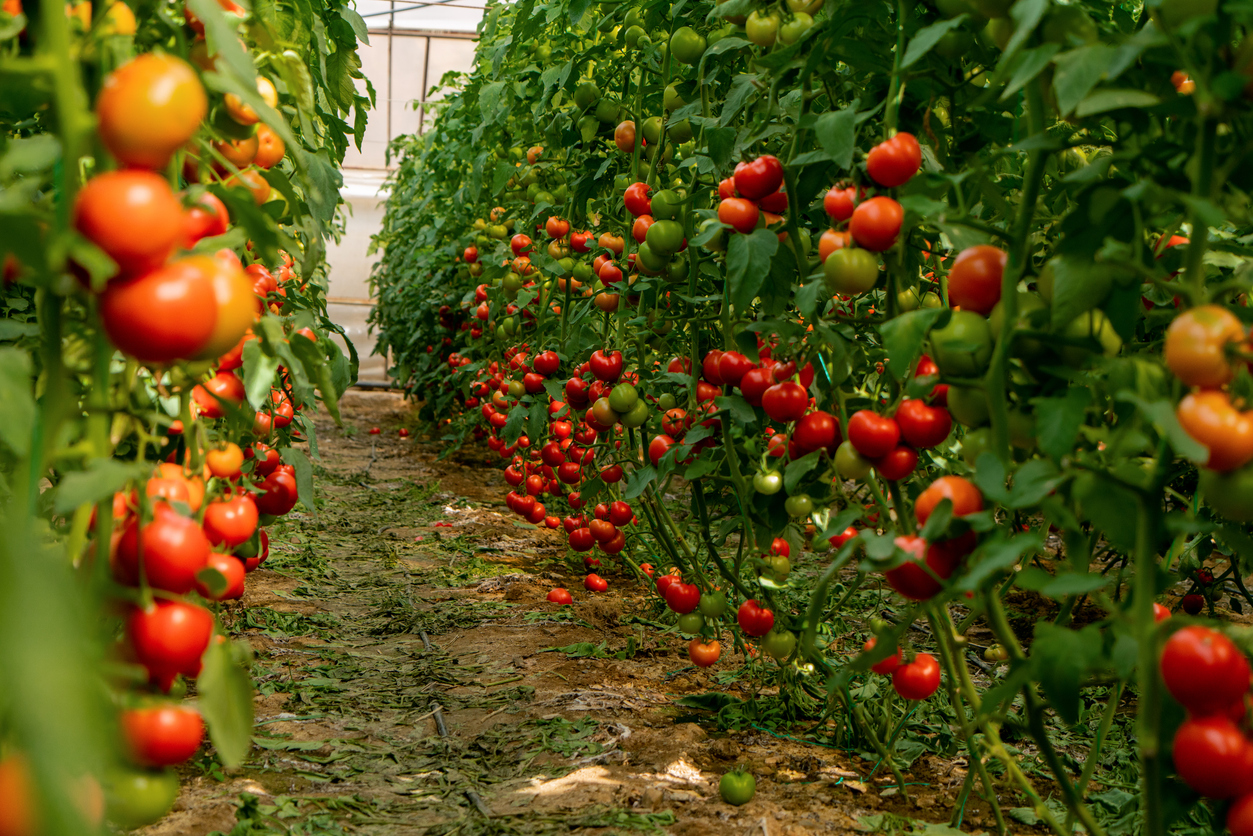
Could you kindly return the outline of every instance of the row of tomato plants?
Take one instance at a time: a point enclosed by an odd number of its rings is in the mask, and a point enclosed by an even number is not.
[[[850,716],[846,741],[887,749],[847,687],[863,671],[893,672],[899,695],[914,701],[945,688],[949,727],[970,756],[970,781],[1007,831],[989,758],[1053,832],[1107,832],[1090,800],[1108,730],[1135,694],[1140,820],[1147,834],[1188,826],[1250,833],[1247,644],[1237,631],[1186,620],[1230,591],[1229,608],[1240,611],[1253,510],[1253,414],[1249,410],[1247,278],[1250,20],[1244,10],[1184,0],[1141,6],[1004,0],[873,3],[527,0],[487,9],[474,72],[451,83],[431,132],[402,141],[380,247],[374,320],[397,377],[451,442],[482,438],[504,461],[510,508],[534,524],[563,529],[593,592],[607,587],[601,568],[649,575],[691,641],[692,662],[714,664],[721,639],[759,639],[787,692],[815,699],[822,717]],[[981,688],[965,662],[972,625],[990,627],[1006,664]],[[1027,727],[1054,786],[1040,788],[1000,736],[1006,721]],[[1068,760],[1049,728],[1099,716],[1084,764]],[[1038,594],[1053,613],[1025,636],[1010,626],[1008,595]],[[887,621],[858,591],[881,577],[899,597]],[[915,650],[909,627],[925,618],[935,654]],[[1179,676],[1218,699],[1198,701]]]
[[[338,233],[338,164],[354,134],[359,142],[370,101],[353,89],[365,27],[357,13],[340,3],[239,5],[229,0],[134,6],[119,0],[100,5],[6,0],[0,16],[0,83],[6,89],[0,137],[0,250],[4,269],[3,426],[4,541],[0,551],[0,833],[11,836],[100,832],[106,823],[129,830],[163,818],[180,792],[176,767],[195,757],[208,735],[216,759],[230,768],[243,762],[251,743],[252,697],[249,645],[231,639],[230,627],[250,574],[269,557],[268,526],[302,504],[315,515],[310,454],[317,450],[310,408],[320,400],[338,421],[337,400],[356,372],[331,336],[343,332],[326,317],[325,241]]]

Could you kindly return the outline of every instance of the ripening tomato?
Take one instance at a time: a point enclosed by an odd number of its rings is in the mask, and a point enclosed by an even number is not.
[[[634,182],[625,189],[623,198],[624,204],[633,217],[651,216],[651,205],[650,196],[651,188],[646,182]]]
[[[744,633],[755,638],[766,635],[774,625],[774,615],[772,611],[763,607],[754,599],[748,599],[740,606],[737,612],[737,622]]]
[[[1223,713],[1248,691],[1250,683],[1250,667],[1244,656],[1231,640],[1223,634],[1204,626],[1192,625],[1175,632],[1164,644],[1160,663],[1162,679],[1170,694],[1195,716]]]
[[[902,698],[915,701],[927,699],[939,689],[941,673],[939,663],[931,654],[920,653],[911,661],[900,666],[893,673],[893,687]]]
[[[235,168],[240,169],[246,168],[253,163],[257,155],[259,147],[259,142],[256,133],[244,138],[220,140],[214,140],[211,144],[213,150]],[[219,171],[224,174],[229,170],[224,167],[218,167]]]
[[[900,649],[898,646],[891,655],[871,666],[870,671],[884,675],[891,675],[902,665],[902,658]],[[876,637],[872,636],[867,640],[863,646],[863,652],[868,653],[874,649],[877,641]]]
[[[247,275],[236,265],[214,258],[215,269],[211,276],[215,300],[216,317],[213,329],[206,344],[192,359],[205,360],[217,358],[228,353],[245,338],[260,313],[260,305]]]
[[[719,660],[721,653],[721,644],[715,640],[707,642],[697,636],[690,642],[688,648],[689,658],[694,665],[702,668],[711,666]]]
[[[236,122],[244,126],[256,124],[260,121],[260,117],[252,106],[243,101],[237,94],[227,93],[224,97],[224,104],[227,115]],[[278,97],[276,89],[271,81],[263,76],[258,76],[256,83],[257,91],[265,103],[274,109],[278,104]]]
[[[825,264],[831,254],[836,251],[850,246],[851,240],[849,233],[838,231],[834,229],[828,229],[823,231],[819,238],[818,245],[818,251],[819,259]]]
[[[111,282],[100,296],[100,313],[105,330],[115,347],[145,363],[161,364],[196,356],[213,336],[216,324],[217,298],[214,281],[218,267],[214,260],[205,256],[191,256],[168,263],[160,268],[136,277]]]
[[[899,428],[901,437],[912,447],[920,449],[935,447],[947,439],[952,429],[952,416],[946,408],[938,406],[930,406],[923,400],[904,399],[898,407],[894,419]]]
[[[848,439],[859,454],[868,459],[874,459],[886,455],[897,447],[901,434],[900,428],[893,418],[879,415],[871,410],[862,409],[849,417]]]
[[[877,284],[880,271],[879,258],[867,249],[859,248],[842,247],[832,251],[823,264],[823,279],[829,293],[848,296],[857,295],[867,292]]]
[[[96,103],[99,136],[106,147],[119,163],[136,168],[161,169],[167,164],[175,151],[184,146],[200,126],[208,111],[208,99],[195,70],[179,58],[164,53],[144,53],[124,64],[105,78]]]
[[[205,509],[203,527],[206,536],[213,545],[225,545],[231,549],[250,539],[256,530],[258,523],[258,510],[251,494],[242,493],[229,498],[210,503]]]
[[[1192,308],[1176,317],[1167,330],[1163,353],[1163,358],[1167,366],[1185,385],[1206,388],[1216,388],[1230,381],[1235,372],[1225,353],[1229,346],[1243,341],[1245,334],[1244,325],[1234,315],[1221,306],[1210,304]]]
[[[1229,798],[1243,795],[1253,791],[1253,745],[1235,723],[1226,716],[1215,715],[1200,717],[1190,717],[1177,730],[1173,744],[1173,761],[1180,778],[1194,790],[1209,798]]]
[[[936,506],[944,499],[949,499],[952,504],[952,513],[955,518],[983,510],[983,498],[978,488],[966,479],[960,476],[946,475],[937,479],[919,494],[915,502],[914,511],[919,525],[924,524]]]
[[[1180,424],[1187,433],[1209,449],[1209,456],[1205,467],[1217,471],[1233,471],[1253,460],[1253,414],[1238,411],[1231,401],[1230,395],[1224,392],[1211,390],[1191,393],[1185,396],[1177,406],[1176,414]]]
[[[991,245],[978,245],[967,248],[957,255],[949,274],[949,304],[987,316],[1001,299],[1002,277],[1008,256],[1005,251]]]
[[[120,170],[101,174],[89,180],[76,197],[74,205],[74,224],[76,229],[95,244],[117,263],[124,277],[159,268],[182,240],[185,232],[185,220],[181,204],[165,179],[152,172],[135,170]]]
[[[779,159],[771,155],[763,155],[749,162],[742,162],[737,165],[734,174],[734,186],[739,195],[750,200],[760,200],[778,191],[784,180],[783,165]]]
[[[130,585],[138,585],[140,581],[140,553],[142,549],[144,579],[151,587],[179,594],[190,592],[196,586],[196,574],[207,566],[210,550],[210,543],[196,521],[180,515],[166,502],[158,502],[153,507],[153,520],[141,528],[137,519],[131,521],[118,542],[113,571],[119,582]]]
[[[636,145],[636,126],[634,121],[630,120],[626,120],[619,123],[616,127],[614,133],[614,143],[621,152],[626,153],[633,153]]]
[[[264,124],[258,124],[256,132],[258,148],[252,163],[260,168],[268,170],[278,164],[285,157],[285,144],[281,137],[271,128]]]
[[[921,150],[916,138],[910,133],[901,132],[871,149],[867,156],[866,164],[867,172],[876,182],[885,187],[896,187],[905,184],[917,173],[921,165],[922,157]]]
[[[728,198],[721,201],[718,207],[718,220],[732,227],[738,232],[745,234],[751,233],[757,226],[760,216],[760,211],[755,203],[745,198]]]
[[[199,712],[189,706],[162,704],[122,711],[119,720],[128,756],[136,765],[157,768],[184,763],[195,754],[204,738],[204,725]]]
[[[205,463],[212,475],[220,478],[233,479],[240,474],[244,458],[242,449],[236,444],[232,442],[226,442],[222,448],[209,450],[205,452]]]
[[[903,223],[904,211],[899,203],[889,197],[877,196],[857,205],[851,217],[849,230],[854,240],[862,247],[877,252],[885,251],[894,245]]]
[[[213,615],[205,608],[184,602],[159,599],[146,609],[135,608],[127,619],[126,630],[129,642],[139,662],[147,667],[151,680],[166,692],[177,675],[195,676],[199,674],[201,657],[208,646],[214,626]]]

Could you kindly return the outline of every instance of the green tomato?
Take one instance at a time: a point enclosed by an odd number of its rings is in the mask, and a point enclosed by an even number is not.
[[[863,293],[874,287],[879,278],[879,258],[867,249],[847,247],[833,251],[823,263],[824,281],[828,290],[833,294],[854,295]]]
[[[673,220],[658,220],[647,230],[646,242],[655,253],[669,257],[677,252],[682,246],[684,238],[682,224]]]
[[[921,300],[921,304],[923,308],[933,309],[937,309],[943,306],[942,300],[938,294],[932,291],[924,293]]]
[[[595,115],[600,122],[607,124],[616,124],[620,121],[619,118],[620,107],[618,103],[606,98],[600,98],[596,104]]]
[[[786,5],[789,11],[795,14],[803,13],[811,16],[821,9],[824,4],[824,0],[786,0]]]
[[[658,399],[658,407],[662,412],[675,408],[677,405],[677,398],[671,393],[663,393]]]
[[[633,408],[639,400],[638,393],[634,386],[629,383],[620,383],[611,390],[608,396],[609,405],[616,412],[620,414],[627,412]]]
[[[579,84],[574,91],[573,98],[576,105],[581,109],[585,109],[598,101],[601,96],[601,92],[598,86],[592,81],[587,81]]]
[[[628,27],[633,26],[645,26],[645,20],[644,16],[639,8],[633,7],[628,10],[624,20],[624,25]]]
[[[986,427],[972,430],[966,433],[962,442],[961,456],[967,465],[974,467],[980,455],[992,449],[992,438],[990,429]]]
[[[899,309],[906,312],[913,311],[919,308],[921,303],[921,299],[916,288],[911,287],[897,293],[897,301]]]
[[[575,264],[574,258],[568,257],[564,257],[557,260],[558,269],[555,271],[558,277],[564,278],[572,275]]]
[[[680,94],[675,84],[670,84],[665,89],[663,95],[663,106],[666,111],[674,111],[682,107],[687,104]]]
[[[989,420],[989,412],[986,397],[982,389],[950,385],[947,394],[947,407],[955,420],[968,427],[977,427],[987,424]]]
[[[651,146],[657,146],[660,142],[664,123],[661,117],[655,116],[644,120],[641,128],[643,136],[647,143]]]
[[[700,225],[700,230],[702,234],[710,227],[715,227],[717,231],[715,235],[703,244],[704,248],[712,252],[720,252],[724,251],[726,247],[725,240],[725,230],[719,220],[715,217],[704,220]]]
[[[719,788],[721,797],[725,802],[734,806],[739,806],[749,803],[755,795],[756,783],[754,776],[750,773],[739,771],[734,771],[725,774],[720,781]]]
[[[573,272],[573,278],[581,283],[589,282],[593,276],[591,265],[585,261],[579,260],[574,263]]]
[[[849,441],[844,441],[837,447],[835,455],[835,467],[841,478],[858,480],[866,478],[873,468],[873,463],[861,455]]]
[[[1062,336],[1075,340],[1095,341],[1099,345],[1104,356],[1111,357],[1118,354],[1122,346],[1122,341],[1105,313],[1099,309],[1092,309],[1076,317],[1062,332]],[[1092,352],[1081,346],[1066,345],[1061,348],[1062,359],[1070,365],[1078,367],[1083,365]]]
[[[526,394],[525,385],[519,380],[512,380],[508,382],[508,392],[511,397],[519,398]]]
[[[111,772],[104,778],[108,820],[123,829],[130,830],[154,823],[162,818],[170,811],[179,793],[179,781],[176,773],[172,770],[151,771],[126,768]]]
[[[713,32],[708,37],[708,45],[712,46],[724,38],[737,36],[738,32],[733,22],[732,22]]]
[[[745,25],[746,35],[750,42],[760,47],[767,48],[772,47],[777,38],[780,25],[780,19],[778,14],[774,12],[764,12],[760,10],[754,10],[748,17]]]
[[[771,470],[763,470],[755,474],[753,478],[753,486],[755,491],[761,494],[769,496],[777,493],[783,488],[783,479],[779,472]]]
[[[667,256],[660,254],[648,243],[647,240],[639,245],[636,254],[637,262],[644,271],[651,273],[659,273],[665,269],[669,260]]]
[[[958,61],[972,49],[974,41],[970,34],[962,29],[947,31],[934,48],[935,52],[949,61]]]
[[[794,13],[794,17],[781,25],[779,31],[778,40],[787,46],[796,43],[814,24],[812,16],[804,12]]]
[[[943,374],[962,377],[972,377],[980,375],[987,369],[992,354],[992,339],[987,320],[976,313],[968,311],[954,311],[947,326],[931,331],[932,357]]]
[[[691,634],[699,634],[703,628],[705,623],[703,614],[697,612],[692,612],[679,617],[677,622],[679,630],[684,633]]]
[[[1046,305],[1036,294],[1019,291],[1018,296],[1018,312],[1016,323],[1017,329],[1043,330],[1047,323]],[[1038,357],[1045,351],[1045,345],[1037,338],[1021,336],[1015,338],[1013,347],[1015,356],[1030,358]],[[1004,320],[1003,300],[997,303],[989,314],[988,319],[989,330],[994,340],[999,339]]]
[[[943,17],[950,19],[956,17],[961,14],[968,14],[973,15],[977,13],[971,0],[933,0],[936,8]]]
[[[770,572],[773,579],[778,582],[782,582],[786,580],[791,570],[791,562],[786,556],[778,555],[765,556],[763,560],[770,568]]]
[[[683,119],[669,124],[667,128],[667,135],[671,141],[680,145],[681,147],[693,138],[694,132],[690,120]]]
[[[1007,46],[1014,33],[1014,24],[1009,18],[1000,17],[989,20],[981,32],[986,43],[1003,51]]]
[[[631,428],[635,428],[644,425],[650,416],[650,411],[647,402],[641,398],[636,400],[635,404],[625,412],[621,414],[620,422],[624,427]]]
[[[985,649],[982,655],[985,661],[990,662],[1003,662],[1008,660],[1009,656],[1007,651],[1001,644],[992,644]]]
[[[788,630],[771,629],[762,640],[762,649],[764,653],[776,659],[781,661],[789,657],[795,649],[797,642],[795,634]]]
[[[726,611],[728,606],[726,594],[719,590],[702,593],[698,605],[698,611],[707,618],[714,619],[721,617]]]
[[[683,64],[690,65],[697,64],[707,47],[706,39],[690,27],[684,26],[676,30],[670,39],[669,45],[671,53],[676,60]]]
[[[543,44],[538,47],[535,52],[535,58],[536,62],[542,65],[547,63],[551,59],[552,53],[552,47],[546,44]]]
[[[1042,39],[1046,42],[1060,44],[1064,46],[1080,45],[1097,41],[1100,35],[1095,24],[1085,11],[1079,5],[1053,5],[1040,30]]]
[[[1207,504],[1219,515],[1228,520],[1238,522],[1253,522],[1253,466],[1247,466],[1230,472],[1220,472],[1204,468],[1200,469],[1199,489]]]
[[[785,502],[785,509],[789,516],[796,518],[806,517],[812,513],[814,506],[812,498],[807,494],[797,494],[787,498]]]
[[[682,210],[682,198],[676,191],[668,189],[663,189],[652,195],[650,203],[652,217],[657,221],[670,220],[676,219]]]

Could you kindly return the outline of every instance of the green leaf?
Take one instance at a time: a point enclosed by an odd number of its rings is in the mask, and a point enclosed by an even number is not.
[[[1050,6],[1049,0],[1018,0],[1010,7],[1010,16],[1014,23],[1014,31],[1002,54],[1002,63],[1012,60],[1016,55],[1018,51],[1031,35]]]
[[[1130,552],[1135,548],[1136,522],[1140,510],[1136,495],[1121,485],[1099,474],[1085,472],[1075,479],[1072,489],[1072,495],[1083,515],[1105,534],[1111,546],[1122,551]]]
[[[855,147],[856,114],[850,107],[843,110],[825,113],[818,117],[814,128],[819,144],[829,159],[842,169],[849,169],[852,164]]]
[[[141,479],[152,469],[149,463],[133,464],[114,459],[91,459],[86,470],[68,473],[57,485],[53,510],[58,514],[68,514],[84,504],[94,504],[111,497],[133,479]]]
[[[922,346],[928,332],[947,311],[942,308],[923,308],[901,314],[880,324],[878,329],[883,337],[883,343],[888,355],[887,366],[897,380],[903,380],[912,371],[922,351]]]
[[[1087,594],[1108,585],[1112,580],[1108,577],[1094,573],[1064,572],[1054,576],[1037,567],[1028,567],[1019,572],[1015,579],[1015,585],[1023,589],[1037,592],[1049,598],[1061,598],[1066,596]]]
[[[1208,461],[1209,449],[1186,432],[1179,423],[1173,402],[1167,400],[1147,401],[1133,391],[1123,391],[1116,394],[1116,400],[1133,403],[1151,423],[1160,436],[1167,438],[1176,453],[1198,465]]]
[[[253,688],[251,679],[242,664],[242,652],[229,642],[211,642],[203,658],[203,668],[197,680],[198,706],[208,728],[210,738],[223,765],[230,768],[242,765],[250,748],[254,717],[252,697]]]
[[[284,447],[281,451],[281,458],[283,462],[293,467],[300,501],[311,513],[316,520],[317,511],[314,499],[313,469],[312,464],[306,453],[301,449],[290,447]]]
[[[709,150],[709,156],[720,171],[729,169],[735,144],[736,132],[734,128],[725,127],[707,128],[705,134]]]
[[[243,365],[245,392],[248,403],[256,410],[263,408],[270,402],[271,392],[280,362],[277,357],[263,353],[260,341],[250,340],[244,344],[243,355]]]
[[[25,456],[30,449],[36,411],[32,395],[33,389],[33,373],[31,360],[27,352],[9,346],[0,350],[0,440],[16,455]]]
[[[1008,501],[1009,494],[1005,487],[1007,475],[1004,466],[994,453],[984,452],[977,458],[974,479],[976,484],[985,496],[997,503],[1002,504]]]
[[[1035,408],[1039,447],[1052,458],[1058,461],[1072,451],[1091,399],[1091,390],[1081,387],[1070,387],[1061,397],[1032,399]]]
[[[1107,265],[1096,264],[1090,257],[1065,254],[1051,260],[1054,276],[1054,284],[1052,308],[1052,328],[1059,331],[1081,314],[1097,306],[1108,294],[1113,284],[1112,269]]]
[[[1014,473],[1012,486],[1006,504],[1010,508],[1028,508],[1036,505],[1062,481],[1058,475],[1057,466],[1049,459],[1032,459],[1024,464]]]
[[[61,146],[59,141],[53,134],[37,134],[29,137],[10,140],[7,150],[0,158],[0,180],[7,180],[17,175],[27,175],[49,170],[61,158]]]
[[[353,9],[345,5],[339,8],[339,13],[343,19],[349,23],[359,41],[364,44],[369,45],[368,29],[364,20],[360,14]]]
[[[1123,108],[1145,108],[1154,106],[1160,103],[1160,98],[1153,94],[1141,90],[1123,89],[1107,89],[1096,91],[1083,100],[1076,109],[1075,115],[1079,117],[1085,117]]]
[[[1053,86],[1061,116],[1067,116],[1088,95],[1113,63],[1119,52],[1115,47],[1100,44],[1091,44],[1057,55],[1054,61],[1056,65],[1053,81]]]
[[[963,13],[952,18],[938,22],[919,30],[909,42],[900,65],[901,69],[910,67],[924,56],[949,32],[959,27],[969,16]]]
[[[795,492],[801,482],[818,464],[823,451],[817,450],[789,463],[784,470],[784,491],[790,495]]]
[[[956,585],[958,591],[976,590],[985,579],[997,573],[1007,570],[1018,562],[1024,554],[1035,553],[1043,549],[1044,539],[1040,532],[1022,532],[1007,540],[996,540],[983,544],[979,549],[976,562],[969,566]]]
[[[953,519],[953,503],[949,498],[945,497],[934,507],[927,519],[920,533],[923,538],[931,542],[941,539],[949,527]]]
[[[628,475],[624,488],[624,498],[629,500],[637,497],[643,493],[649,484],[656,480],[657,473],[653,465],[648,465],[634,470]]]
[[[1064,721],[1072,724],[1078,721],[1080,709],[1080,680],[1102,648],[1101,636],[1092,626],[1079,631],[1071,630],[1045,621],[1036,623],[1034,641],[1031,648],[1031,659],[1037,676],[1053,708]]]
[[[1000,97],[1000,101],[1006,101],[1042,72],[1061,48],[1058,44],[1048,43],[1040,46],[1021,52],[1015,63],[1015,68],[1005,89]]]
[[[730,284],[730,301],[737,310],[742,311],[748,308],[758,294],[770,270],[771,261],[779,246],[778,236],[769,230],[759,229],[748,235],[733,234],[728,248],[727,261],[729,265],[727,280]]]

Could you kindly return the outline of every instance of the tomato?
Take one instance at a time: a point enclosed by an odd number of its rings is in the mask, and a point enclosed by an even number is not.
[[[755,367],[748,370],[739,381],[739,386],[741,394],[750,405],[761,406],[765,392],[777,382],[770,368]]]
[[[106,775],[105,779],[108,819],[111,823],[127,830],[135,829],[157,822],[168,814],[179,794],[180,784],[176,773],[168,769],[157,771],[116,769]]]
[[[551,590],[548,594],[546,600],[553,603],[564,606],[573,604],[573,600],[571,594],[564,588],[558,587]]]
[[[677,442],[669,436],[663,435],[654,436],[649,443],[648,450],[649,460],[654,466],[658,465],[663,458]]]
[[[781,21],[778,13],[755,10],[748,15],[745,25],[746,35],[749,41],[759,46],[767,48],[773,45],[777,37]]]
[[[700,633],[705,624],[703,615],[697,612],[692,612],[680,616],[677,620],[677,627],[680,632],[690,635],[696,635]]]
[[[1176,317],[1167,330],[1163,353],[1163,358],[1168,368],[1187,386],[1215,388],[1229,382],[1234,376],[1235,372],[1225,353],[1228,347],[1244,340],[1245,330],[1241,321],[1224,308],[1211,304],[1193,308]]]
[[[1213,510],[1228,520],[1243,522],[1253,522],[1253,466],[1246,466],[1237,470],[1224,473],[1203,469],[1200,473],[1199,488],[1207,503]]]
[[[774,616],[772,611],[763,607],[755,599],[748,599],[740,606],[737,612],[737,622],[744,634],[754,637],[765,636],[774,625]]]
[[[841,441],[839,423],[837,418],[826,412],[818,410],[805,415],[797,422],[792,434],[792,439],[803,454],[816,450],[833,448]]]
[[[266,124],[258,124],[256,131],[256,137],[258,145],[258,149],[252,162],[260,168],[269,170],[278,164],[285,157],[285,143],[277,133]]]
[[[651,202],[649,196],[651,188],[646,182],[635,182],[626,188],[624,195],[624,204],[633,217],[651,216]]]
[[[684,26],[674,31],[670,39],[669,46],[671,55],[682,64],[691,65],[698,63],[706,48],[707,44],[706,39],[690,27]]]
[[[244,458],[241,448],[233,442],[227,442],[222,448],[206,451],[205,456],[205,463],[212,475],[221,478],[236,478],[240,473]]]
[[[208,646],[214,624],[212,614],[204,608],[184,602],[157,599],[149,609],[134,609],[126,621],[126,631],[130,644],[139,662],[146,667],[152,680],[163,690],[167,691],[178,673],[193,676],[199,674],[201,657]]]
[[[610,504],[609,511],[609,521],[615,525],[620,526],[624,526],[630,524],[634,518],[634,513],[631,507],[627,502],[619,500]]]
[[[153,520],[140,529],[139,520],[134,520],[127,526],[118,542],[114,572],[120,582],[131,585],[138,585],[140,580],[140,552],[142,548],[144,580],[153,587],[178,594],[186,593],[195,588],[197,573],[206,567],[209,557],[210,543],[196,521],[182,516],[166,503],[158,502],[153,507]]]
[[[1154,622],[1159,623],[1167,619],[1171,616],[1170,610],[1166,607],[1158,602],[1154,602],[1153,610],[1154,612]]]
[[[259,513],[271,516],[284,516],[294,508],[299,498],[297,484],[294,474],[280,467],[268,475],[258,487],[260,491],[254,499]]]
[[[1253,415],[1236,409],[1227,393],[1216,391],[1204,391],[1187,394],[1178,404],[1176,414],[1180,424],[1187,433],[1209,449],[1209,456],[1205,466],[1210,469],[1224,472],[1235,470],[1253,460]]]
[[[727,606],[727,602],[726,595],[717,589],[711,592],[702,593],[698,607],[699,612],[704,616],[711,619],[720,617],[726,612]]]
[[[621,351],[611,351],[597,350],[592,353],[589,363],[592,373],[599,380],[606,382],[614,382],[621,376],[623,365],[623,356]]]
[[[236,169],[243,169],[252,164],[256,157],[259,149],[259,141],[255,133],[245,138],[224,140],[215,140],[211,143],[213,150],[222,157]],[[224,167],[221,171],[225,173]]]
[[[186,210],[183,221],[184,227],[182,246],[186,249],[190,249],[203,238],[225,234],[229,227],[229,214],[225,206],[219,198],[211,193],[205,192],[198,197],[193,205]]]
[[[834,461],[837,472],[843,479],[864,479],[873,468],[873,462],[863,456],[849,440],[840,443],[835,452]]]
[[[191,395],[199,414],[209,418],[220,418],[225,416],[231,408],[240,408],[245,400],[246,394],[243,381],[233,372],[220,371],[207,381],[193,388]]]
[[[227,93],[224,97],[224,104],[227,115],[234,121],[241,125],[254,125],[260,121],[260,117],[252,106],[244,102],[237,94]],[[277,107],[278,101],[277,92],[272,82],[260,75],[256,81],[257,90],[263,100],[271,107]]]
[[[764,636],[761,645],[762,651],[767,655],[777,660],[782,661],[790,657],[795,649],[797,641],[796,635],[788,630],[777,630],[773,629]]]
[[[684,615],[695,611],[701,598],[701,593],[698,587],[693,584],[686,584],[679,579],[668,584],[665,589],[663,595],[669,608],[680,615]]]
[[[217,301],[214,278],[218,268],[214,260],[204,256],[189,256],[137,277],[110,282],[100,297],[100,312],[105,331],[116,347],[144,363],[160,364],[196,356],[215,334]]]
[[[186,227],[181,204],[165,179],[152,172],[135,170],[122,170],[103,173],[89,180],[75,198],[73,221],[76,229],[99,247],[115,261],[124,276],[146,272],[161,266],[183,239]]]
[[[867,249],[843,247],[831,252],[825,259],[823,266],[823,277],[827,288],[832,294],[855,295],[867,292],[877,284],[880,270],[879,258]]]
[[[873,459],[886,455],[896,447],[900,439],[901,429],[893,418],[879,415],[871,410],[862,409],[849,417],[848,439],[857,452],[866,458]]]
[[[585,578],[584,583],[584,587],[591,592],[605,592],[608,588],[608,584],[606,580],[594,573],[590,573]]]
[[[753,201],[759,200],[779,191],[784,181],[783,165],[779,159],[771,155],[762,155],[749,162],[742,162],[737,165],[734,174],[734,186],[738,195]]]
[[[620,383],[611,390],[607,398],[610,408],[617,413],[626,413],[638,403],[638,394],[636,388],[629,383]]]
[[[949,499],[952,504],[952,515],[958,517],[978,512],[983,510],[983,498],[978,488],[966,479],[960,476],[946,475],[937,479],[919,494],[915,501],[914,512],[919,525],[925,524],[931,513],[941,500]]]
[[[932,330],[930,336],[932,349],[931,354],[937,366],[943,374],[961,377],[976,377],[986,371],[992,355],[992,339],[987,320],[978,314],[968,311],[953,311],[949,323],[943,328]],[[950,389],[949,397],[951,407],[952,393]]]
[[[209,600],[219,601],[238,600],[242,598],[245,591],[245,580],[246,568],[244,562],[232,556],[215,552],[210,552],[207,568],[217,571],[225,580],[225,588],[215,592],[200,578],[197,582],[197,590],[201,596]]]
[[[853,187],[843,188],[834,185],[824,196],[823,205],[824,209],[831,218],[837,221],[845,221],[852,217],[857,199],[857,192]]]
[[[917,452],[911,447],[901,445],[896,447],[883,456],[873,459],[872,462],[881,477],[888,480],[896,481],[904,478],[914,471],[918,462]]]
[[[782,475],[778,471],[768,470],[763,470],[755,474],[752,481],[753,487],[756,492],[767,496],[776,494],[782,489],[783,485]]]
[[[183,147],[198,129],[208,112],[207,96],[194,69],[181,59],[168,54],[146,53],[131,60],[106,76],[97,99],[98,135],[105,146],[120,164],[137,168],[160,169],[165,167],[176,150]]]
[[[750,773],[738,770],[723,774],[719,784],[720,795],[725,802],[734,806],[741,806],[750,802],[755,795],[756,783],[754,776]]]
[[[930,545],[922,538],[917,536],[897,536],[894,543],[909,555],[909,560],[897,567],[886,571],[885,577],[891,587],[904,597],[919,601],[931,598],[942,589],[940,581],[949,579],[956,570],[962,558],[972,545],[973,535],[968,534],[954,540]]]
[[[1181,610],[1190,615],[1199,615],[1204,607],[1205,600],[1203,595],[1195,593],[1191,593],[1183,596],[1180,603]]]
[[[898,646],[891,655],[871,666],[870,671],[884,675],[891,675],[902,665],[902,658],[900,649]],[[863,646],[863,652],[868,653],[872,651],[876,645],[877,641],[876,637],[871,636]]]
[[[245,493],[211,503],[205,508],[203,528],[205,533],[212,545],[224,545],[231,549],[251,538],[257,527],[258,521],[258,510],[255,502],[250,494]]]
[[[1231,719],[1225,716],[1215,715],[1188,718],[1176,732],[1173,745],[1173,761],[1180,778],[1193,789],[1209,798],[1229,798],[1243,795],[1253,791],[1253,746]]]
[[[780,26],[778,38],[783,45],[790,45],[796,43],[814,24],[813,16],[803,11],[795,11],[792,18]]]
[[[721,201],[718,207],[718,220],[722,223],[730,226],[738,232],[746,234],[750,233],[757,227],[760,216],[760,211],[755,203],[745,198],[728,198]]]
[[[762,396],[762,408],[772,420],[785,423],[800,420],[808,409],[809,397],[807,390],[797,382],[783,381],[768,388]]]
[[[721,653],[721,645],[716,639],[707,643],[698,637],[689,642],[688,651],[690,661],[698,667],[710,667],[719,660]]]
[[[1195,625],[1186,627],[1174,633],[1164,644],[1160,663],[1163,682],[1170,694],[1194,715],[1220,714],[1243,696],[1250,686],[1250,667],[1244,656],[1228,637],[1210,628]]]
[[[876,182],[885,187],[896,187],[905,184],[918,172],[922,161],[921,149],[916,139],[912,134],[901,132],[871,149],[867,156],[866,164],[867,172]]]
[[[967,248],[957,255],[949,274],[949,300],[953,306],[984,315],[988,315],[1001,299],[1002,277],[1008,256],[1006,252],[990,245],[978,245]]]
[[[946,408],[931,406],[921,400],[904,399],[899,406],[894,417],[902,438],[912,447],[920,449],[935,447],[946,440],[952,430],[952,416]]]
[[[636,127],[634,121],[626,120],[618,124],[614,132],[614,140],[615,144],[620,151],[624,153],[633,153],[636,143]]]
[[[1253,794],[1248,794],[1241,797],[1232,804],[1228,811],[1226,818],[1226,826],[1232,836],[1253,836]]]
[[[893,673],[893,687],[900,696],[907,700],[923,700],[928,698],[938,690],[940,683],[940,665],[931,654],[920,653],[911,661],[900,666]]]
[[[683,199],[678,192],[668,189],[663,189],[653,195],[650,205],[652,213],[656,220],[674,220],[679,219],[683,209]]]
[[[895,243],[903,222],[904,212],[899,203],[889,197],[877,196],[858,204],[851,217],[849,230],[854,240],[861,246],[869,250],[880,252],[891,248]]]
[[[130,758],[137,765],[156,768],[184,763],[196,753],[204,737],[204,726],[199,712],[190,707],[170,704],[124,710],[120,715],[119,722]]]

